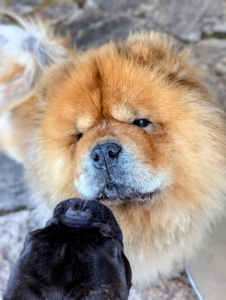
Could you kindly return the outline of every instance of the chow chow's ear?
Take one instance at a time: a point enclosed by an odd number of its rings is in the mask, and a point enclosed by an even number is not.
[[[45,111],[46,106],[49,102],[50,97],[51,99],[55,97],[55,92],[59,86],[66,78],[70,77],[70,69],[74,66],[73,59],[73,54],[69,52],[68,53],[68,59],[66,60],[58,60],[56,61],[47,68],[45,70],[42,75],[39,79],[36,84],[36,94],[38,98],[38,103],[40,110],[44,109]],[[70,62],[70,58],[71,56],[71,60]]]
[[[147,66],[151,69],[156,69],[157,72],[163,73],[173,78],[182,79],[188,76],[195,76],[196,78],[196,73],[192,67],[188,63],[188,58],[189,50],[179,51],[177,46],[173,43],[167,35],[154,32],[149,33],[135,33],[130,35],[124,45],[119,45],[118,48],[119,53],[128,59],[130,59],[142,66]]]

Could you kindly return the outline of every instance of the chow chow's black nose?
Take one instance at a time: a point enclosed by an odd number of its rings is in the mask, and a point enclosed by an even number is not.
[[[103,169],[106,170],[118,164],[118,157],[122,149],[121,146],[116,143],[110,142],[95,146],[93,149],[91,155],[91,157],[93,161],[94,166],[99,169]]]

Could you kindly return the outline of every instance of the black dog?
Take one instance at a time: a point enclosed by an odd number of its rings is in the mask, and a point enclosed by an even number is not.
[[[118,224],[112,213],[107,207],[96,201],[85,201],[78,199],[69,199],[58,204],[53,213],[53,218],[48,221],[45,228],[29,233],[25,241],[24,248],[10,275],[6,291],[3,298],[5,300],[39,300],[43,299],[54,300],[124,300],[128,299],[129,291],[131,284],[131,269],[128,261],[123,252],[122,234]]]

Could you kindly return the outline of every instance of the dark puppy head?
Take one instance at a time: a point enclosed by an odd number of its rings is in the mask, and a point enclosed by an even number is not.
[[[37,300],[43,299],[66,300],[84,299],[89,300],[104,300],[117,299],[121,300],[128,299],[129,290],[131,286],[131,271],[129,263],[123,252],[122,235],[121,231],[111,211],[99,202],[90,200],[86,201],[79,199],[69,199],[58,204],[54,211],[53,218],[48,221],[45,228],[37,230],[28,234],[25,243],[24,248],[19,259],[12,270],[5,295],[3,300],[18,300],[22,299]]]
[[[78,198],[74,198],[62,202],[56,206],[55,210],[54,208],[53,218],[48,221],[46,225],[49,225],[60,222],[69,227],[76,229],[82,229],[86,230],[89,228],[99,228],[101,233],[105,236],[113,238],[122,244],[122,233],[120,228],[113,214],[110,209],[100,203],[96,201],[92,200],[85,201]]]

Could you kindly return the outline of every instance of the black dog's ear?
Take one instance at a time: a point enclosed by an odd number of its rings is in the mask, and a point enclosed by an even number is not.
[[[28,233],[26,237],[24,242],[22,252],[21,250],[20,257],[25,251],[26,247],[28,247],[28,244],[32,242],[32,234],[30,233]]]
[[[53,225],[57,225],[58,223],[58,222],[57,218],[53,218],[49,219],[46,223],[46,227]]]
[[[24,242],[24,246],[25,248],[28,244],[29,243],[32,241],[32,234],[33,233],[29,232],[26,237]]]
[[[36,233],[42,230],[40,229],[38,229],[32,232],[29,232],[26,237],[24,242],[22,252],[21,250],[20,256],[27,250],[25,249],[29,249],[27,248],[32,245],[34,237],[33,238],[34,234],[35,233]]]
[[[97,222],[93,224],[93,227],[99,228],[102,235],[106,237],[112,237],[112,233],[113,233],[111,228],[108,224]]]
[[[129,288],[130,289],[132,285],[132,272],[130,264],[128,260],[123,251],[122,252],[122,256],[124,263],[125,267],[126,277],[127,284]]]

